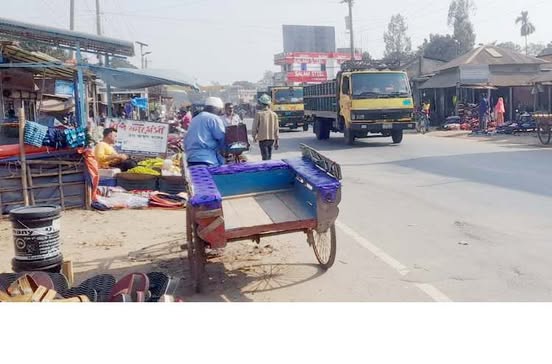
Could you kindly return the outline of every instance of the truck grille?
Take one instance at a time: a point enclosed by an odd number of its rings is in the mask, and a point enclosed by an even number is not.
[[[370,110],[357,110],[352,112],[352,120],[354,121],[361,120],[366,121],[387,120],[394,121],[392,120],[412,119],[412,112],[409,110],[376,110],[378,111]]]

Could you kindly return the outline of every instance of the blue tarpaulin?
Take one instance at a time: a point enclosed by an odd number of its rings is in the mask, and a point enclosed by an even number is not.
[[[188,87],[197,90],[199,89],[193,79],[177,71],[167,70],[143,69],[121,68],[111,68],[92,65],[88,67],[104,81],[114,87],[126,89],[135,89],[151,87],[163,85],[174,85]]]
[[[135,97],[137,98],[133,98],[131,101],[132,106],[137,107],[140,109],[147,110],[148,108],[148,99],[146,98],[141,98]]]

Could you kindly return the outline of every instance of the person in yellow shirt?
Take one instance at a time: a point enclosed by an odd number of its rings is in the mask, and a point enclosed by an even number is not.
[[[103,132],[103,140],[96,145],[94,151],[95,157],[101,169],[118,168],[124,172],[135,167],[137,165],[135,161],[130,160],[126,154],[118,154],[113,147],[117,140],[117,131],[113,128],[106,128]]]

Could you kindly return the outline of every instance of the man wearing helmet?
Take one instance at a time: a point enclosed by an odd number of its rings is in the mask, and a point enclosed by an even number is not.
[[[193,118],[190,124],[184,143],[188,166],[196,166],[200,165],[207,166],[219,166],[225,163],[220,151],[224,148],[225,132],[225,126],[220,116],[224,107],[222,100],[217,97],[210,97],[206,99],[205,106],[202,112]]]
[[[254,140],[259,142],[259,146],[263,160],[270,160],[272,156],[272,150],[273,148],[277,150],[279,146],[279,122],[277,114],[271,110],[269,107],[271,100],[270,96],[264,94],[258,100],[263,109],[257,112],[252,128],[252,135]]]

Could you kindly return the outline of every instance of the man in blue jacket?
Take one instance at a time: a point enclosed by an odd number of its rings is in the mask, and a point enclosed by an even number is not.
[[[224,107],[222,100],[217,97],[210,97],[206,99],[204,110],[192,119],[186,136],[184,142],[184,146],[188,166],[219,166],[225,163],[221,153],[224,147],[225,135],[225,126],[220,116]]]

